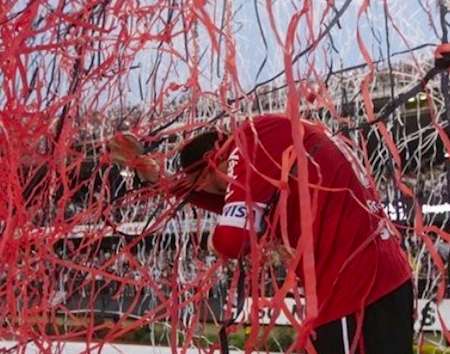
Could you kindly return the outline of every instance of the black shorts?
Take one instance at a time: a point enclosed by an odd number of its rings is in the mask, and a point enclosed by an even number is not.
[[[357,345],[364,345],[365,354],[413,354],[413,326],[414,322],[413,317],[413,292],[412,283],[409,281],[399,288],[383,297],[374,303],[366,307],[364,314],[361,341]],[[318,354],[345,354],[350,353],[350,348],[354,339],[356,326],[356,320],[354,314],[326,324],[315,329],[316,335],[313,342]],[[358,349],[355,354],[362,353]]]

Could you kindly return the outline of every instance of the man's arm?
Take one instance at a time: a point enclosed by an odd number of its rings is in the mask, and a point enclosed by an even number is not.
[[[128,167],[134,169],[141,180],[146,182],[157,183],[160,177],[160,167],[157,161],[152,157],[144,154],[144,147],[132,134],[117,134],[108,144],[111,160],[123,167]]]
[[[127,167],[135,170],[141,181],[148,182],[154,184],[158,183],[164,174],[161,171],[159,162],[152,156],[144,154],[144,147],[132,134],[118,134],[107,144],[110,151],[110,156],[112,161],[123,167]],[[181,177],[173,180],[172,185],[165,191],[170,194],[179,197],[183,197],[188,202],[202,209],[217,213],[221,213],[223,204],[223,197],[209,193],[201,192],[191,191],[191,186]]]

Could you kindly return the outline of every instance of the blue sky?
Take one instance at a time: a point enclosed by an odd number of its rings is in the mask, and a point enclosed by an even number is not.
[[[237,50],[237,64],[240,80],[245,90],[283,70],[282,48],[277,42],[269,22],[265,1],[261,0],[257,2],[262,26],[267,43],[267,50],[264,46],[256,18],[255,5],[253,0],[235,0],[231,3],[235,12],[233,23],[234,38]],[[328,59],[332,58],[335,70],[364,62],[357,44],[356,37],[358,28],[366,46],[374,60],[387,57],[385,18],[382,0],[372,1],[367,13],[362,16],[358,24],[356,16],[363,0],[354,0],[340,20],[340,26],[335,26],[331,32],[336,51],[331,50],[329,37],[324,39],[313,55],[316,68],[325,75],[326,71],[323,51],[327,53]],[[389,34],[392,53],[427,43],[436,43],[440,41],[430,24],[434,23],[440,30],[436,1],[422,1],[430,8],[431,18],[417,0],[390,0],[387,5],[393,20],[389,20]],[[206,90],[214,90],[222,78],[216,76],[215,60],[211,61],[211,50],[210,41],[205,32],[200,28],[199,34],[201,46],[207,50],[200,67],[205,74],[202,80],[202,88]],[[288,23],[295,11],[290,0],[275,0],[272,4],[277,30],[284,41]],[[141,73],[148,72],[154,63],[156,56],[156,49],[151,45],[136,57],[136,62],[141,65]],[[314,16],[316,38],[320,30],[319,21],[327,2],[314,0],[311,12]],[[307,45],[305,24],[303,20],[299,25],[297,51],[302,49]],[[179,62],[177,73],[171,72],[171,78],[176,82],[185,82],[187,73],[186,66]],[[218,1],[215,8],[212,4],[207,8],[217,24],[220,24],[222,1]],[[129,84],[130,99],[136,99],[135,77],[131,74]],[[433,48],[429,47],[413,55],[431,57]],[[394,61],[413,59],[412,55],[404,55],[393,58]],[[183,52],[181,38],[174,41],[174,46]],[[340,9],[346,0],[337,0],[335,9]],[[258,78],[256,73],[265,59],[266,63]],[[323,24],[328,23],[334,15],[329,13]],[[300,70],[304,67],[306,58],[299,61]],[[399,32],[406,38],[407,44],[398,33]]]
[[[214,22],[220,26],[223,2],[232,3],[233,19],[233,36],[237,51],[237,67],[240,81],[244,90],[248,90],[256,84],[269,78],[283,70],[283,49],[277,42],[269,22],[266,6],[266,0],[255,0],[258,6],[261,23],[267,43],[266,49],[258,26],[254,0],[210,0],[206,8]],[[387,55],[383,0],[373,0],[367,12],[357,23],[357,13],[364,0],[353,0],[340,21],[340,26],[334,26],[331,35],[336,51],[330,48],[330,38],[325,38],[308,59],[315,59],[315,66],[321,74],[326,75],[326,65],[324,53],[333,60],[334,70],[364,62],[356,41],[356,35],[358,28],[373,59],[377,60]],[[391,53],[400,51],[423,44],[440,42],[440,27],[437,8],[438,0],[389,0],[388,7],[393,20],[389,22],[389,33],[391,46]],[[157,53],[158,41],[149,41],[145,47],[135,56],[133,64],[138,68],[130,71],[122,80],[122,86],[127,95],[126,100],[131,103],[140,102],[147,106],[150,102],[152,91],[151,86],[144,83],[155,64]],[[199,43],[201,51],[205,50],[205,55],[200,64],[202,89],[215,91],[223,78],[217,75],[216,58],[212,53],[211,43],[204,29],[200,24],[199,31]],[[303,4],[304,1],[272,0],[276,28],[284,42],[289,21],[297,9],[291,4]],[[189,67],[180,60],[170,67],[168,61],[168,55],[164,55],[156,82],[156,86],[161,85],[163,75],[167,74],[170,82],[185,83],[189,75]],[[322,28],[319,23],[324,11],[327,1],[312,0],[310,12],[314,18],[314,37],[318,36],[319,32],[335,15],[331,12],[326,16]],[[303,18],[298,28],[296,53],[306,47],[309,32]],[[172,42],[171,47],[184,54],[184,38],[180,36]],[[431,58],[432,48],[428,47],[422,51],[414,54]],[[306,62],[306,57],[300,60],[297,67],[301,78]],[[139,76],[143,85],[145,99],[141,101],[138,80]],[[394,61],[413,59],[411,55],[394,57]],[[340,9],[346,0],[335,0],[335,8]],[[156,3],[156,0],[141,0],[140,6]],[[29,1],[17,0],[16,11]],[[256,73],[265,59],[266,63],[258,78]],[[433,23],[438,29],[438,37],[430,24]],[[406,44],[395,28],[408,40]],[[56,4],[58,0],[50,0],[47,2]],[[430,15],[423,8],[430,8]]]

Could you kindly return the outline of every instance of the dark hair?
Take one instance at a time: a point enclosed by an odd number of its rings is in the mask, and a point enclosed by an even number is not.
[[[204,132],[198,135],[185,144],[181,149],[179,153],[179,160],[181,168],[185,171],[193,172],[201,169],[207,166],[207,162],[204,155],[211,151],[215,148],[216,144],[223,140],[224,136],[219,133],[217,130]]]

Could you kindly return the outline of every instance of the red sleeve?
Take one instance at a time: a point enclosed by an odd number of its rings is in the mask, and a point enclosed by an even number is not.
[[[187,202],[192,204],[195,206],[208,211],[220,214],[222,210],[224,203],[224,197],[219,195],[214,194],[205,192],[189,191],[189,189],[182,184],[182,180],[181,183],[176,184],[171,189],[169,193],[179,198],[184,198]]]
[[[227,226],[220,225],[216,227],[212,240],[214,249],[221,255],[226,258],[239,258],[239,256],[248,253],[249,249],[249,232],[245,229]]]
[[[224,203],[224,199],[223,196],[205,192],[192,192],[187,196],[186,200],[197,207],[216,213],[221,214]]]
[[[238,258],[239,256],[249,252],[250,244],[250,235],[261,233],[264,229],[264,217],[268,199],[273,193],[273,188],[263,179],[252,173],[249,169],[249,164],[242,157],[236,147],[231,153],[228,159],[228,169],[227,174],[230,179],[225,198],[225,203],[221,214],[218,219],[217,225],[212,240],[213,246],[218,253],[227,258]],[[251,176],[251,186],[246,177],[249,172]],[[248,201],[250,195],[251,202]]]

